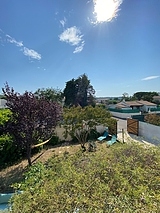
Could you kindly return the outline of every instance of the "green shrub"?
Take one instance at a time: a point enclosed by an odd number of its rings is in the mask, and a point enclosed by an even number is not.
[[[6,134],[7,135],[1,135],[0,138],[0,157],[1,155],[0,160],[0,171],[3,167],[4,168],[7,166],[12,165],[17,161],[21,159],[23,154],[23,150],[20,150],[16,145],[13,140],[13,139],[10,135]]]
[[[13,213],[35,213],[48,212],[71,213],[75,212],[82,213],[86,213],[93,212],[98,213],[103,212],[128,213],[132,212],[143,213],[160,212],[160,187],[159,183],[160,175],[160,148],[150,148],[148,149],[138,145],[116,144],[108,149],[104,147],[98,151],[93,153],[86,153],[78,152],[74,155],[65,155],[62,157],[53,156],[46,165],[36,164],[28,170],[25,176],[25,180],[21,184],[20,189],[24,191],[22,194],[14,197],[13,208]]]
[[[59,137],[55,135],[54,134],[48,143],[48,145],[54,146],[59,144],[60,142]]]
[[[23,154],[23,150],[20,151],[20,150],[14,142],[13,138],[8,134],[6,133],[4,133],[3,128],[7,122],[10,118],[11,114],[11,111],[8,109],[1,109],[0,112],[0,127],[1,125],[0,134],[0,171],[3,167],[4,168],[9,165],[11,165],[21,158]]]
[[[9,120],[12,113],[11,112],[9,109],[0,109],[0,125],[3,125]]]

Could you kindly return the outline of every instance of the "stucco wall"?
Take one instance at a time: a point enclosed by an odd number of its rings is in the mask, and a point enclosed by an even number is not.
[[[63,135],[63,134],[65,130],[62,125],[60,128],[58,125],[55,130],[55,134],[59,137],[60,140],[64,140],[69,141],[73,139],[68,135],[69,136],[65,139]],[[98,131],[101,135],[106,129],[106,127],[102,125],[100,125],[96,126],[97,133]]]
[[[140,113],[122,113],[110,111],[111,114],[115,117],[126,119],[127,118],[131,118],[133,114],[134,115],[140,115]]]
[[[158,107],[156,106],[150,106],[144,105],[142,108],[143,111],[147,112],[151,109],[156,109]]]
[[[148,141],[156,145],[160,145],[160,126],[156,126],[148,123],[143,122],[139,122],[139,134],[141,137],[142,135],[145,141],[145,138],[147,142]]]

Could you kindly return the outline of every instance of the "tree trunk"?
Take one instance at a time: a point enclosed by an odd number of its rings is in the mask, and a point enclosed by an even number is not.
[[[28,165],[31,166],[32,165],[31,158],[31,145],[29,143],[27,146],[27,155]]]

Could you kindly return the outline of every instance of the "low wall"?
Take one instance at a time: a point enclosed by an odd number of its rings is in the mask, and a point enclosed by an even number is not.
[[[148,141],[153,144],[158,145],[160,145],[160,126],[153,125],[145,122],[139,122],[139,134],[141,137],[142,135],[145,141],[145,138],[147,142]]]
[[[55,134],[58,136],[61,141],[66,140],[66,141],[70,141],[71,139],[71,138],[68,134],[68,137],[66,138],[64,138],[63,134],[65,130],[62,125],[61,127],[57,126],[55,130]]]
[[[72,140],[71,136],[67,135],[69,136],[65,139],[63,135],[63,134],[65,130],[62,125],[61,127],[57,126],[55,130],[55,134],[59,137],[60,140],[64,140],[68,141]],[[102,125],[98,125],[100,126],[96,126],[97,133],[98,132],[101,134],[105,131],[106,127]]]
[[[112,115],[112,116],[124,119],[128,118],[132,118],[133,115],[140,115],[140,113],[123,113],[110,111],[110,112]]]

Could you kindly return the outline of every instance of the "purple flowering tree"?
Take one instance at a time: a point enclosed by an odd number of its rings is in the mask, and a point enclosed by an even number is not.
[[[32,93],[27,91],[22,95],[14,91],[14,89],[9,87],[10,86],[6,83],[4,88],[2,90],[7,101],[7,107],[11,110],[12,114],[11,119],[7,122],[6,130],[14,137],[15,141],[21,148],[26,150],[28,162],[29,165],[31,165],[31,150],[32,146],[36,144],[41,140],[46,140],[51,137],[56,127],[57,123],[60,119],[62,111],[61,107],[58,103],[47,100],[44,98],[38,98]]]

